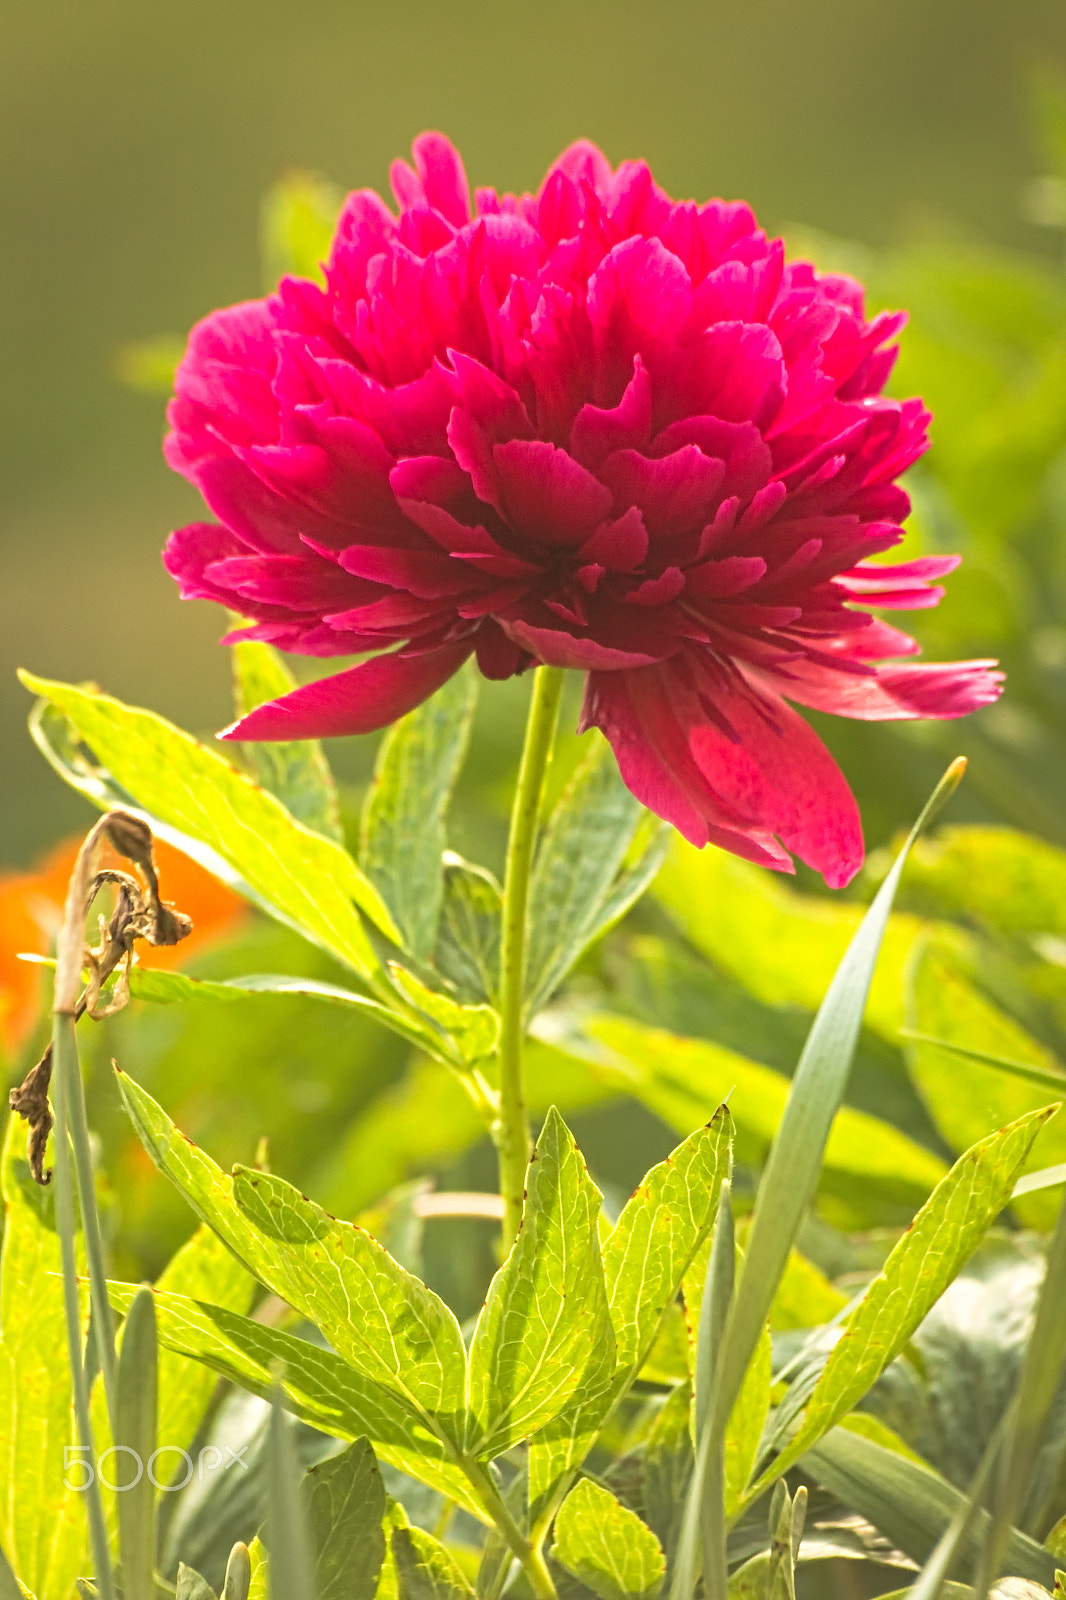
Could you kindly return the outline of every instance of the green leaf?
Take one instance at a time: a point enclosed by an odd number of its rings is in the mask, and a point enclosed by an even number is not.
[[[310,1491],[309,1512],[315,1567],[316,1600],[374,1600],[378,1578],[385,1553],[385,1537],[381,1526],[385,1508],[385,1493],[381,1473],[368,1440],[358,1440],[343,1452],[311,1468],[305,1482]]]
[[[729,1111],[723,1104],[708,1124],[694,1133],[648,1174],[623,1210],[604,1247],[603,1260],[611,1318],[616,1337],[619,1387],[627,1387],[642,1366],[665,1314],[679,1292],[685,1272],[713,1226],[721,1183],[729,1175],[732,1127]]]
[[[0,1543],[17,1577],[40,1600],[68,1600],[77,1574],[86,1568],[85,1494],[64,1487],[64,1475],[72,1485],[82,1485],[85,1474],[64,1453],[76,1441],[63,1309],[60,1250],[55,1221],[53,1189],[36,1185],[25,1157],[26,1131],[20,1118],[8,1118],[0,1175],[6,1208],[0,1271]],[[87,1295],[83,1323],[87,1329]]]
[[[616,1364],[611,1384],[582,1406],[571,1407],[531,1442],[529,1462],[530,1500],[534,1522],[539,1525],[549,1514],[565,1486],[565,1475],[585,1458],[608,1412],[628,1390],[648,1358],[665,1319],[678,1294],[685,1271],[713,1225],[721,1181],[729,1170],[732,1126],[727,1109],[721,1106],[707,1126],[699,1129],[647,1175],[622,1212],[602,1251],[609,1312],[615,1338]]]
[[[709,1110],[727,1096],[736,1129],[737,1158],[752,1165],[765,1159],[787,1106],[791,1084],[784,1075],[713,1042],[686,1038],[621,1017],[596,1013],[582,1018],[582,1030],[611,1053],[596,1060],[599,1073],[609,1082],[626,1089],[680,1132],[705,1119]],[[894,1127],[866,1113],[842,1105],[829,1133],[819,1185],[822,1199],[837,1200],[862,1216],[865,1192],[875,1197],[867,1222],[878,1221],[886,1201],[909,1212],[945,1174],[945,1163]]]
[[[127,706],[109,696],[21,673],[23,684],[58,709],[118,786],[140,807],[155,831],[280,920],[293,927],[372,983],[381,981],[384,974],[353,902],[357,903],[389,938],[397,933],[379,895],[344,849],[296,822],[279,801],[213,751],[153,713]],[[113,792],[91,769],[87,781],[65,764],[61,751],[53,762],[64,777],[101,806],[110,805]],[[39,721],[35,729],[43,752],[52,760],[48,729]]]
[[[115,352],[112,365],[114,373],[120,383],[137,392],[168,397],[173,392],[176,370],[184,352],[185,340],[175,335],[162,334],[146,339],[122,343]]]
[[[178,1004],[201,999],[233,1001],[253,995],[302,996],[349,1008],[380,1022],[419,1048],[462,1064],[462,1059],[430,1022],[413,1014],[393,1011],[378,1001],[336,985],[312,979],[275,974],[255,974],[222,981],[193,978],[182,972],[136,966],[131,973],[130,991],[133,998],[156,1004]],[[488,1027],[479,1011],[473,1022],[467,1023],[467,1030],[480,1040]]]
[[[343,834],[336,786],[320,742],[312,740],[248,742],[242,746],[246,762],[258,783],[280,800],[290,814],[305,826],[343,845]],[[298,685],[279,655],[269,645],[253,640],[241,640],[232,647],[235,712],[239,719],[259,706],[292,691]]]
[[[461,670],[421,706],[392,725],[382,741],[362,817],[359,858],[363,872],[377,888],[401,934],[403,947],[418,961],[427,962],[433,954],[443,893],[443,855],[446,843],[445,822],[450,797],[465,754],[476,703],[477,678],[471,666]]]
[[[192,1357],[252,1393],[269,1400],[275,1389],[275,1374],[281,1369],[280,1388],[291,1411],[314,1427],[344,1439],[368,1438],[378,1457],[450,1497],[483,1521],[486,1514],[454,1460],[454,1452],[393,1392],[363,1376],[332,1351],[229,1310],[176,1295],[154,1292],[160,1343],[180,1355]],[[108,1294],[117,1309],[124,1310],[134,1299],[135,1286],[111,1283]]]
[[[156,1290],[207,1301],[241,1313],[248,1312],[257,1289],[255,1280],[211,1229],[202,1224],[171,1259],[155,1283]],[[203,1421],[218,1383],[213,1372],[163,1348],[158,1354],[158,1437],[178,1449],[189,1449]],[[183,1469],[175,1465],[175,1477]]]
[[[944,943],[928,939],[919,946],[908,970],[907,1021],[910,1029],[943,1041],[948,1046],[972,1047],[980,1053],[1027,1064],[1060,1081],[1066,1095],[1066,1078],[1056,1071],[1056,1059],[1025,1030],[975,987]],[[1048,1102],[1047,1087],[1031,1084],[977,1059],[970,1059],[965,1068],[965,1092],[960,1092],[960,1065],[956,1050],[909,1039],[908,1067],[937,1127],[951,1148],[966,1149],[987,1133]],[[1066,1162],[1066,1118],[1058,1117],[1046,1125],[1032,1151],[1033,1164],[1042,1167]],[[1032,1227],[1051,1228],[1057,1209],[1056,1196],[1036,1192],[1016,1202],[1016,1214]]]
[[[115,1450],[113,1480],[119,1489],[116,1493],[123,1600],[155,1600],[156,1525],[155,1516],[155,1491],[147,1466],[156,1450],[158,1403],[158,1351],[152,1294],[146,1287],[134,1299],[124,1325],[117,1366],[113,1444]]]
[[[605,1392],[613,1376],[615,1352],[597,1232],[601,1196],[590,1180],[575,1142],[555,1109],[550,1110],[529,1167],[522,1227],[507,1259],[493,1279],[475,1329],[470,1352],[470,1450],[481,1458],[492,1457]]]
[[[497,880],[486,870],[467,862],[450,851],[445,851],[443,892],[433,964],[445,979],[454,985],[460,999],[467,1002],[496,1002],[499,976],[502,905],[502,893]]]
[[[908,853],[920,831],[957,785],[963,766],[954,763],[938,785],[848,947],[811,1028],[758,1189],[745,1258],[729,1311],[716,1366],[710,1418],[699,1434],[697,1466],[716,1460],[745,1374],[762,1334],[801,1222],[814,1195],[833,1122],[842,1099],[891,906]],[[686,1572],[684,1581],[674,1580],[679,1600],[689,1573],[694,1577],[694,1529],[702,1518],[704,1528],[724,1519],[724,1511],[714,1517],[702,1503],[702,1470],[697,1470],[689,1496],[683,1538]],[[708,1574],[713,1599],[720,1575],[712,1569]]]
[[[805,1455],[802,1469],[850,1508],[877,1526],[890,1540],[915,1561],[923,1564],[958,1510],[966,1504],[966,1496],[931,1469],[851,1431],[836,1426]],[[1016,1529],[1010,1534],[1004,1562],[1011,1573],[1051,1587],[1055,1564],[1054,1556]],[[988,1533],[988,1513],[981,1512],[963,1546],[965,1559],[972,1560]]]
[[[690,1437],[691,1392],[688,1383],[681,1383],[670,1391],[648,1436],[644,1458],[644,1510],[646,1518],[668,1556],[673,1556],[679,1534],[685,1494],[693,1466],[693,1454]]]
[[[487,1058],[495,1052],[499,1036],[499,1016],[489,1005],[468,1006],[460,1004],[446,995],[429,989],[396,961],[389,964],[390,976],[405,1000],[445,1033],[452,1046],[452,1054],[461,1064],[472,1065]]]
[[[313,172],[295,171],[287,174],[268,189],[261,206],[260,239],[265,293],[272,293],[283,276],[292,275],[322,281],[321,264],[328,259],[335,226],[344,197],[340,188]]]
[[[1008,1202],[1017,1176],[1042,1125],[1054,1113],[1055,1107],[1033,1112],[968,1151],[935,1190],[847,1320],[808,1403],[802,1427],[751,1491],[753,1496],[793,1465],[818,1439],[855,1406],[899,1352],[967,1260],[993,1220]]]
[[[249,1549],[251,1564],[251,1580],[249,1589],[248,1600],[267,1600],[268,1590],[268,1556],[265,1548],[258,1536],[252,1540]]]
[[[217,1600],[214,1591],[195,1570],[179,1562],[177,1575],[176,1600]]]
[[[399,1600],[474,1600],[474,1591],[447,1550],[431,1535],[419,1528],[408,1526],[393,1529],[391,1536],[391,1547],[397,1573]]]
[[[539,843],[530,885],[529,928],[526,973],[526,1013],[535,1013],[543,1005],[603,925],[601,912],[624,862],[643,809],[622,781],[613,752],[606,741],[599,740],[578,768],[550,816]]]
[[[665,1571],[665,1555],[655,1534],[637,1515],[623,1506],[611,1493],[587,1479],[581,1479],[568,1496],[556,1517],[552,1557],[601,1600],[652,1600],[660,1593]]]
[[[179,1133],[162,1109],[130,1079],[119,1074],[124,1102],[149,1154],[202,1218],[260,1281],[319,1327],[341,1357],[366,1377],[390,1390],[416,1421],[429,1428],[428,1412],[437,1415],[432,1427],[461,1444],[466,1360],[459,1327],[450,1309],[419,1280],[404,1272],[368,1233],[332,1217],[284,1181],[266,1173],[237,1168],[232,1179]]]

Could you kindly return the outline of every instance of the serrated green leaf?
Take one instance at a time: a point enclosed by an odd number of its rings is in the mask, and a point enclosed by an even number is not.
[[[665,1555],[655,1534],[637,1515],[623,1506],[611,1493],[587,1479],[581,1479],[565,1500],[555,1521],[553,1558],[601,1600],[653,1600],[660,1593],[665,1572]]]
[[[252,1393],[269,1400],[274,1390],[276,1371],[283,1371],[279,1386],[292,1412],[311,1425],[345,1440],[367,1437],[378,1457],[450,1497],[483,1521],[487,1515],[454,1460],[454,1454],[396,1394],[366,1378],[332,1351],[229,1310],[183,1297],[154,1292],[160,1343],[178,1354],[192,1357]],[[108,1294],[117,1309],[124,1310],[133,1299],[134,1286],[111,1283]]]
[[[86,1567],[85,1495],[63,1485],[69,1466],[64,1452],[76,1439],[64,1320],[60,1249],[55,1227],[53,1190],[35,1184],[26,1161],[26,1127],[16,1116],[9,1117],[2,1158],[2,1184],[5,1220],[0,1268],[0,1542],[19,1580],[41,1600],[68,1600],[76,1575]],[[68,1482],[82,1485],[85,1474],[74,1465]],[[84,1303],[83,1334],[87,1326],[87,1295]]]
[[[409,1526],[393,1529],[391,1536],[391,1548],[396,1568],[399,1600],[473,1600],[474,1591],[447,1550],[431,1535],[420,1528]]]
[[[550,1513],[553,1497],[562,1491],[564,1475],[578,1465],[588,1452],[607,1413],[627,1391],[648,1358],[665,1317],[676,1299],[685,1272],[712,1227],[722,1179],[729,1171],[732,1127],[728,1111],[722,1106],[707,1126],[699,1129],[648,1174],[624,1208],[602,1251],[610,1317],[616,1341],[616,1367],[610,1385],[582,1407],[571,1407],[531,1442],[529,1464],[531,1514],[536,1524]]]
[[[397,931],[378,893],[342,847],[297,823],[278,801],[216,753],[152,712],[127,706],[109,696],[22,673],[23,684],[58,710],[122,791],[129,795],[160,837],[167,839],[278,919],[293,927],[374,984],[384,982],[383,970],[356,909],[357,904],[389,938]],[[59,751],[52,762],[67,780],[104,808],[115,794],[90,766],[86,782]],[[52,746],[39,723],[34,734],[49,760],[53,760]]]
[[[707,1125],[693,1133],[661,1163],[649,1171],[622,1212],[602,1251],[612,1324],[616,1335],[619,1373],[635,1376],[649,1350],[667,1307],[676,1299],[686,1270],[712,1229],[722,1180],[729,1176],[732,1126],[729,1110],[722,1104]]]
[[[1033,1112],[967,1151],[930,1197],[846,1321],[809,1401],[801,1428],[752,1490],[752,1496],[782,1474],[857,1403],[896,1356],[974,1250],[990,1224],[1008,1202],[1018,1174],[1039,1131],[1056,1107]]]
[[[156,1004],[178,1004],[201,999],[233,1001],[252,995],[302,996],[349,1008],[382,1023],[417,1047],[437,1056],[459,1059],[438,1030],[417,1014],[394,1011],[374,999],[326,982],[277,974],[255,974],[227,980],[196,979],[182,972],[135,966],[130,974],[130,991],[133,998]],[[475,1023],[484,1030],[484,1022]]]
[[[539,843],[530,885],[529,930],[526,969],[526,1000],[528,1014],[539,1009],[562,980],[600,928],[600,912],[621,869],[643,809],[622,781],[612,749],[601,739],[578,768],[550,816]]]
[[[455,1315],[426,1286],[399,1267],[368,1233],[334,1218],[276,1176],[239,1168],[231,1179],[177,1130],[161,1108],[133,1081],[120,1074],[122,1097],[147,1151],[199,1215],[258,1279],[318,1326],[341,1356],[367,1378],[386,1387],[421,1425],[461,1444],[464,1426],[465,1351]]]
[[[447,981],[454,985],[461,1000],[476,1003],[486,1001],[496,1004],[499,978],[502,902],[500,885],[490,872],[464,860],[449,850],[444,855],[443,893],[433,965]]]
[[[802,1470],[856,1512],[877,1526],[895,1545],[917,1563],[924,1563],[953,1517],[966,1502],[966,1496],[931,1469],[849,1430],[836,1426],[806,1454]],[[1055,1560],[1052,1554],[1015,1529],[1011,1532],[1004,1561],[1010,1572],[1050,1587],[1053,1582]],[[964,1559],[972,1560],[988,1532],[988,1513],[981,1512],[963,1546]]]
[[[176,1600],[217,1600],[214,1591],[202,1576],[190,1567],[179,1562],[176,1584]]]
[[[445,821],[452,790],[464,757],[476,703],[477,678],[471,666],[462,669],[421,706],[392,725],[382,742],[362,817],[359,856],[361,869],[377,888],[401,934],[403,946],[417,961],[428,962],[434,950],[443,891],[443,855],[446,843]]]
[[[249,1589],[248,1600],[267,1600],[268,1588],[268,1556],[265,1548],[258,1536],[252,1540],[249,1549],[251,1568],[251,1580]]]
[[[493,1279],[475,1329],[470,1354],[471,1429],[467,1448],[481,1458],[495,1456],[571,1410],[595,1399],[607,1389],[613,1376],[615,1352],[597,1231],[601,1196],[591,1181],[571,1134],[554,1108],[548,1114],[529,1168],[522,1225],[508,1258]]]
[[[303,825],[343,845],[338,796],[333,776],[319,740],[249,742],[243,745],[245,760],[257,782],[281,801],[290,815]],[[232,647],[235,713],[239,719],[265,703],[292,691],[298,684],[276,651],[260,641],[242,640]]]
[[[395,961],[389,963],[389,971],[394,983],[408,1004],[428,1017],[446,1036],[453,1046],[453,1054],[461,1062],[470,1066],[484,1060],[495,1052],[499,1037],[499,1016],[489,1005],[461,1005],[446,995],[428,988]]]
[[[379,1575],[385,1552],[385,1537],[381,1524],[385,1509],[385,1492],[380,1471],[369,1442],[364,1438],[353,1443],[347,1450],[311,1468],[305,1481],[309,1492],[309,1515],[315,1563],[316,1600],[374,1600]]]
[[[237,1166],[232,1181],[233,1203],[255,1232],[254,1259],[247,1263],[278,1295],[316,1323],[337,1353],[363,1374],[402,1396],[414,1411],[432,1412],[458,1448],[462,1443],[466,1361],[460,1328],[451,1310],[418,1279],[403,1270],[369,1234],[355,1225],[335,1219],[276,1175]]]

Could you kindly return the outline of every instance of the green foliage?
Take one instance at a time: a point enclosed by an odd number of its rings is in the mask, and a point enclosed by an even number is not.
[[[445,819],[450,799],[467,746],[477,698],[477,678],[468,666],[419,708],[393,725],[384,736],[362,817],[359,854],[363,870],[377,888],[401,934],[404,948],[417,963],[426,964],[434,953],[444,888]]]
[[[52,1192],[34,1184],[25,1155],[25,1129],[14,1116],[9,1119],[1,1162],[5,1221],[0,1269],[0,1443],[4,1464],[0,1479],[0,1544],[18,1579],[40,1600],[68,1600],[76,1575],[82,1570],[86,1537],[85,1502],[77,1487],[85,1481],[77,1452],[67,1452],[73,1440],[72,1390],[67,1367],[59,1245]]]
[[[385,1553],[385,1538],[381,1523],[385,1510],[385,1493],[381,1475],[368,1441],[358,1440],[344,1452],[313,1467],[308,1474],[310,1527],[315,1566],[315,1585],[317,1600],[374,1600],[378,1578]]]
[[[440,1543],[425,1531],[408,1525],[395,1528],[391,1535],[391,1549],[396,1571],[399,1600],[473,1600],[474,1592],[453,1559]]]
[[[655,1600],[661,1591],[665,1570],[663,1550],[651,1529],[607,1491],[586,1479],[581,1479],[568,1496],[556,1519],[552,1554],[554,1559],[602,1600]]]
[[[339,802],[335,783],[319,741],[271,741],[245,744],[243,753],[250,772],[263,787],[278,798],[292,817],[307,827],[343,844]],[[264,643],[246,639],[232,646],[235,712],[240,718],[266,702],[280,697],[296,687],[296,681],[277,652]]]

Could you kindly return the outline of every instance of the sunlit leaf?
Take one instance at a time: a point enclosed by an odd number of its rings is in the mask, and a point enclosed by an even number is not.
[[[69,1600],[76,1575],[86,1568],[85,1495],[76,1491],[85,1483],[85,1471],[77,1466],[80,1454],[64,1455],[76,1439],[65,1333],[59,1241],[55,1229],[53,1190],[35,1184],[26,1161],[26,1126],[14,1115],[9,1119],[1,1164],[5,1219],[0,1275],[0,1544],[19,1579],[41,1600]],[[64,1487],[64,1476],[74,1488]]]
[[[281,801],[291,816],[309,828],[343,844],[338,797],[335,782],[319,741],[251,741],[243,746],[246,761],[255,779]],[[242,640],[232,647],[235,713],[239,719],[265,703],[292,691],[298,684],[278,654],[270,646],[255,640]]]
[[[443,893],[433,963],[444,978],[454,985],[460,998],[468,1002],[496,1001],[499,979],[502,896],[499,884],[490,873],[447,851],[444,856]]]
[[[232,1311],[178,1296],[154,1292],[160,1342],[176,1353],[202,1361],[217,1373],[268,1401],[274,1390],[276,1373],[281,1369],[280,1387],[289,1408],[304,1421],[324,1431],[346,1439],[368,1438],[378,1458],[441,1491],[482,1519],[486,1516],[447,1447],[395,1393],[365,1378],[332,1351]],[[112,1283],[108,1288],[113,1304],[122,1311],[133,1301],[135,1286]]]
[[[397,1575],[399,1600],[474,1600],[474,1591],[447,1550],[430,1534],[417,1527],[407,1526],[393,1529],[390,1542]]]
[[[316,1600],[374,1600],[379,1572],[385,1555],[385,1537],[381,1526],[385,1508],[385,1493],[381,1474],[369,1443],[364,1439],[351,1444],[345,1451],[311,1468],[305,1481],[309,1494],[309,1518],[315,1565]]]
[[[150,820],[155,831],[357,971],[367,981],[380,981],[383,972],[355,907],[355,902],[389,935],[396,931],[379,895],[341,846],[297,824],[279,801],[213,751],[152,712],[129,707],[108,696],[23,673],[22,682],[61,712],[104,769]],[[99,779],[90,767],[86,782],[60,762],[60,773],[100,805],[111,803],[100,794]],[[50,747],[38,723],[41,747],[50,758]]]
[[[548,1114],[529,1168],[522,1225],[510,1255],[493,1280],[477,1322],[470,1350],[471,1451],[482,1457],[495,1456],[562,1414],[600,1396],[610,1384],[615,1365],[615,1343],[610,1321],[597,1229],[600,1199],[571,1135],[554,1109]]]
[[[933,1193],[845,1323],[807,1407],[803,1425],[758,1483],[763,1487],[784,1472],[859,1401],[902,1348],[977,1245],[987,1228],[1008,1202],[1018,1174],[1039,1131],[1055,1108],[1044,1108],[1025,1117],[967,1152]]]
[[[646,1524],[605,1489],[583,1478],[568,1495],[556,1518],[552,1554],[555,1560],[601,1600],[652,1600],[660,1594],[665,1570],[665,1556],[656,1536]]]
[[[394,724],[383,738],[362,817],[359,856],[361,869],[378,890],[399,929],[404,947],[418,961],[428,961],[433,954],[443,892],[443,856],[446,844],[445,821],[450,797],[467,747],[477,694],[477,677],[469,667],[457,673],[425,703]]]

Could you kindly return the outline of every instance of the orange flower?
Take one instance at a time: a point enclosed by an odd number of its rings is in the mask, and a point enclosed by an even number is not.
[[[23,952],[50,954],[61,917],[68,882],[81,839],[62,841],[45,856],[35,872],[0,875],[0,1047],[12,1053],[31,1030],[40,1005],[41,969],[17,958]],[[184,963],[240,921],[248,908],[238,896],[174,847],[157,840],[155,846],[162,898],[191,917],[194,932],[178,946],[157,948],[139,943],[138,960],[158,968],[172,968]],[[129,866],[118,857],[104,855],[103,865]]]

